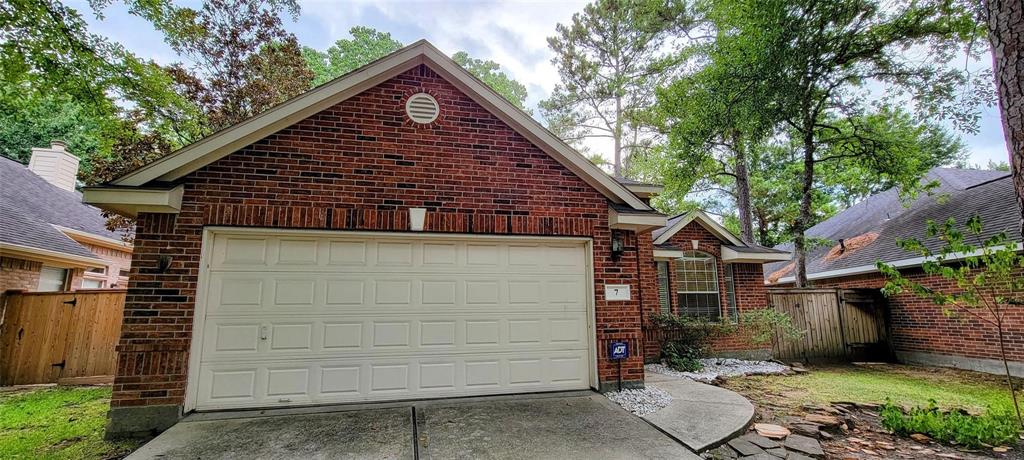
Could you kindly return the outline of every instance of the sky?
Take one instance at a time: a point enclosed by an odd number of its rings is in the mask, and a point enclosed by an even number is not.
[[[285,27],[296,35],[301,44],[323,50],[338,39],[347,38],[350,27],[360,25],[391,33],[394,38],[406,44],[425,38],[449,55],[466,50],[472,57],[496,61],[512,77],[525,85],[529,95],[526,106],[535,109],[538,102],[549,95],[560,78],[550,61],[554,54],[547,47],[546,38],[554,34],[556,24],[569,22],[574,13],[581,11],[587,1],[535,1],[495,2],[456,0],[448,1],[324,0],[300,1],[301,13],[297,20],[285,19]],[[174,52],[163,42],[163,37],[147,22],[129,14],[121,3],[115,2],[103,10],[104,18],[96,18],[86,0],[73,0],[66,4],[80,11],[90,26],[90,30],[120,43],[141,57],[152,59],[162,64],[170,64],[177,59]],[[960,134],[968,147],[970,163],[984,166],[991,160],[997,162],[1007,161],[1008,156],[996,106],[983,110],[978,134]],[[594,142],[588,145],[592,151],[601,153],[610,160],[609,146]]]

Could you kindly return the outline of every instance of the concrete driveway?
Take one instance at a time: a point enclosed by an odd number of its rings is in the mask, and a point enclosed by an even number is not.
[[[399,404],[367,405],[357,409],[345,406],[194,415],[172,427],[131,455],[129,459],[442,459],[568,459],[581,458],[604,459],[645,458],[697,459],[696,455],[643,420],[630,414],[600,395],[588,391],[556,394],[428,401]]]

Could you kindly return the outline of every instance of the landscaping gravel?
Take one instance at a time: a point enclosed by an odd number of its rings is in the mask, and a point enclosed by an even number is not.
[[[628,411],[636,415],[641,416],[649,414],[661,409],[669,405],[673,399],[670,394],[663,390],[651,386],[641,389],[626,389],[619,391],[605,393],[605,397],[618,404]]]
[[[650,364],[645,366],[646,371],[675,377],[686,378],[705,383],[711,383],[720,376],[729,377],[752,375],[783,374],[791,369],[784,365],[773,362],[763,361],[752,361],[728,358],[699,359],[704,368],[698,372],[679,372],[661,364]]]

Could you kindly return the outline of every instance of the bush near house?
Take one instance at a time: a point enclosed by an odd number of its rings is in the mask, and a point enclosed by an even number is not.
[[[651,317],[653,323],[657,326],[666,330],[661,347],[661,360],[669,367],[682,372],[695,372],[701,370],[702,366],[699,359],[705,357],[709,354],[711,344],[715,339],[729,334],[735,331],[735,326],[727,323],[713,321],[703,318],[669,314],[660,314]]]
[[[927,407],[917,407],[905,411],[888,400],[882,407],[880,413],[883,426],[899,435],[907,436],[917,433],[924,434],[936,440],[970,448],[1013,445],[1017,442],[1021,428],[1012,410],[1008,408],[989,408],[983,415],[972,415],[960,410],[942,411],[935,400],[931,400]]]

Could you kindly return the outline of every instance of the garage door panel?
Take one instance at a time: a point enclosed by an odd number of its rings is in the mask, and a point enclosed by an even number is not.
[[[358,274],[267,272],[231,272],[210,273],[210,301],[208,305],[208,316],[217,316],[282,312],[327,314],[340,311],[356,313],[363,311],[385,312],[389,310],[408,312],[410,307],[424,313],[475,311],[527,312],[532,311],[586,311],[586,279],[581,275],[557,275],[507,274],[501,276],[489,274],[425,274],[414,277],[389,274],[362,273]]]
[[[584,243],[520,239],[458,240],[405,235],[376,237],[362,235],[240,234],[216,233],[204,277],[208,283],[197,389],[197,409],[259,407],[588,388],[592,371],[588,333],[588,269]]]
[[[465,356],[429,357],[411,355],[372,360],[365,358],[318,360],[289,360],[255,363],[203,364],[198,406],[203,409],[221,409],[258,406],[263,407],[402,399],[459,395],[480,395],[516,392],[563,390],[584,388],[588,385],[587,352],[582,350],[577,352],[543,353],[470,354]]]

